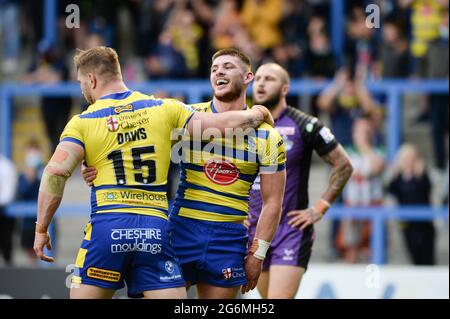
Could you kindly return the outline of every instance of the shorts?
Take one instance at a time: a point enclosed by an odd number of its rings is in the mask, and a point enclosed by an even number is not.
[[[168,221],[159,217],[138,214],[116,213],[98,213],[92,215],[91,220],[86,227],[85,236],[77,256],[75,272],[71,283],[80,283],[115,290],[123,288],[126,282],[129,297],[142,297],[141,293],[145,291],[181,287],[185,286],[178,260],[171,246],[168,234]]]
[[[263,271],[268,271],[271,265],[285,265],[304,268],[306,272],[312,252],[312,248],[315,238],[315,234],[313,226],[309,226],[303,231],[301,231],[297,228],[292,227],[286,223],[282,223],[278,228],[267,254],[263,264]],[[256,230],[256,225],[252,225],[249,229],[249,233],[250,241],[252,242],[254,238]]]
[[[247,282],[244,266],[244,259],[247,253],[248,236],[246,227],[241,224],[226,222],[214,222],[199,220],[177,216],[170,216],[170,230],[173,241],[173,247],[180,261],[184,279],[188,282],[194,284],[200,282],[209,284],[214,286],[227,288],[245,285]]]

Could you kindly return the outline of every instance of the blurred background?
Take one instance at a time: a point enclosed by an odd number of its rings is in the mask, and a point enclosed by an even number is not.
[[[76,48],[86,49],[98,45],[112,46],[118,51],[125,81],[131,88],[161,97],[174,97],[191,103],[210,100],[209,71],[212,54],[219,49],[237,47],[250,56],[255,70],[262,63],[274,61],[287,68],[292,79],[289,104],[318,117],[329,126],[356,163],[355,172],[340,201],[316,227],[317,235],[310,266],[300,289],[298,298],[448,298],[449,248],[448,197],[449,159],[448,155],[449,1],[441,0],[184,0],[70,0],[0,0],[0,296],[20,298],[67,298],[66,283],[82,238],[84,226],[89,220],[89,190],[77,169],[67,185],[63,203],[51,228],[54,244],[55,265],[46,265],[37,261],[32,250],[37,196],[42,169],[58,143],[59,137],[68,119],[88,107],[76,82],[72,58]],[[310,177],[310,199],[316,201],[326,186],[329,168],[315,156]],[[377,156],[371,159],[370,172],[357,153],[361,149],[372,149]],[[177,186],[177,173],[174,167],[171,177],[173,188]],[[246,297],[258,297],[256,293]]]

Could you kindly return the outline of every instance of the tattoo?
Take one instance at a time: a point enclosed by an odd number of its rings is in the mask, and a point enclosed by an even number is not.
[[[244,125],[243,129],[251,128],[255,128],[259,126],[259,125],[264,121],[259,119],[255,116],[248,119]]]
[[[322,157],[332,168],[330,175],[327,189],[322,198],[326,200],[331,203],[335,201],[341,193],[352,174],[353,168],[350,162],[347,154],[340,144],[338,147],[326,155]]]

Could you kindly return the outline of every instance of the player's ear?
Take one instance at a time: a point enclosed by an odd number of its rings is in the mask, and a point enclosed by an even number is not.
[[[282,87],[281,92],[283,97],[286,97],[288,95],[290,87],[289,84],[284,84]]]
[[[244,83],[247,84],[249,84],[252,80],[253,82],[254,76],[253,72],[249,71],[250,72],[246,72],[244,79]]]
[[[89,84],[91,89],[95,89],[97,85],[97,79],[95,75],[96,74],[90,73],[88,73],[89,80]]]

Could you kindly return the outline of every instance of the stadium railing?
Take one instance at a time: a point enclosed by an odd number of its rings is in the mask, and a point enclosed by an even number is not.
[[[410,94],[433,93],[449,94],[449,80],[410,81],[406,80],[386,80],[378,82],[367,82],[367,89],[373,93],[386,96],[387,120],[386,134],[388,159],[392,160],[401,143],[402,131],[402,96],[406,93]],[[48,85],[5,84],[0,87],[0,153],[10,158],[11,152],[12,102],[12,98],[16,96],[81,96],[79,84],[73,83],[62,83],[64,84]],[[188,103],[197,103],[211,95],[211,88],[209,82],[204,80],[189,80],[187,81],[156,81],[147,83],[131,84],[131,89],[149,93],[158,92],[163,90],[171,94],[181,94],[185,96]],[[308,80],[292,80],[291,84],[290,95],[314,95],[320,93],[329,83],[328,81],[320,82]]]
[[[449,215],[449,207],[443,207],[416,206],[382,207],[371,207],[351,208],[338,205],[334,205],[326,214],[325,219],[335,220],[336,219],[343,220],[347,219],[360,220],[367,220],[371,222],[372,227],[370,243],[370,248],[372,255],[372,263],[380,265],[387,263],[387,246],[385,241],[386,237],[386,222],[391,220],[402,221],[413,221],[442,220],[448,223]],[[37,204],[32,202],[16,202],[7,206],[6,212],[9,216],[16,217],[32,217],[36,216]],[[56,215],[58,218],[67,217],[88,217],[90,210],[90,206],[85,204],[63,204],[58,210]]]

